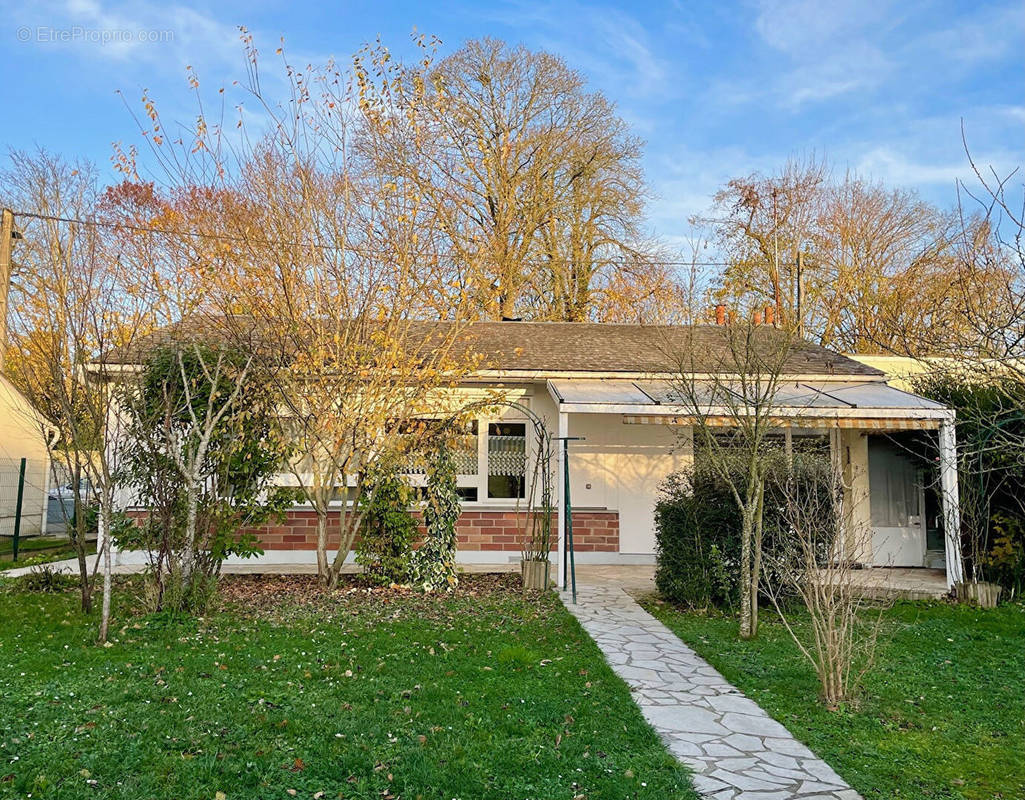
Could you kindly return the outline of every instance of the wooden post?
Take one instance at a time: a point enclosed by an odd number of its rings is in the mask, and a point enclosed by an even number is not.
[[[14,215],[10,209],[4,208],[0,214],[0,375],[3,371],[8,337],[7,333],[8,297],[11,280],[12,264],[12,246],[14,234]]]
[[[803,297],[803,255],[799,250],[796,260],[796,301],[797,333],[799,338],[803,340],[804,336],[804,322],[802,305]]]

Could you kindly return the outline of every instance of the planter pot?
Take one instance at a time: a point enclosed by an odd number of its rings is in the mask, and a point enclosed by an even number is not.
[[[958,583],[957,590],[957,596],[960,600],[972,603],[984,608],[996,608],[1003,587],[996,584],[983,582]]]
[[[529,560],[523,560],[521,563],[521,570],[524,590],[529,590],[544,591],[548,589],[550,584],[550,575],[551,565],[549,561]]]

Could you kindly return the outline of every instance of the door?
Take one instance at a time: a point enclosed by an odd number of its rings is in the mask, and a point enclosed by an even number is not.
[[[883,437],[871,436],[868,444],[870,508],[871,513],[873,564],[877,566],[908,567],[921,567],[925,565],[926,541],[923,513],[923,492],[919,468],[913,456],[891,441]]]

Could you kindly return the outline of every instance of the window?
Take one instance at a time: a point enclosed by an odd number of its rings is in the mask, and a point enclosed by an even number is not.
[[[497,421],[486,423],[474,419],[461,424],[455,435],[449,439],[450,451],[457,472],[457,488],[460,498],[465,502],[473,503],[490,500],[518,500],[526,497],[527,423],[518,421]],[[434,419],[421,419],[406,423],[401,432],[404,438],[405,462],[403,472],[414,487],[422,487],[433,451],[429,446],[423,448],[423,442],[442,421]]]
[[[525,497],[526,451],[526,424],[521,422],[495,422],[488,425],[487,451],[487,495],[489,499],[521,499]]]

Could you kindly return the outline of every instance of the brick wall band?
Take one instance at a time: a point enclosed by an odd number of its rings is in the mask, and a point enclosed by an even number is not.
[[[458,549],[464,551],[521,551],[525,514],[521,512],[490,510],[467,510],[462,512],[456,524]],[[259,538],[264,550],[314,550],[316,546],[316,514],[309,510],[291,510],[283,523],[261,526],[252,530]],[[574,545],[576,552],[619,552],[619,516],[617,511],[574,511],[573,516]],[[338,546],[338,514],[333,514],[329,529],[329,550]],[[553,535],[552,551],[558,547]]]

